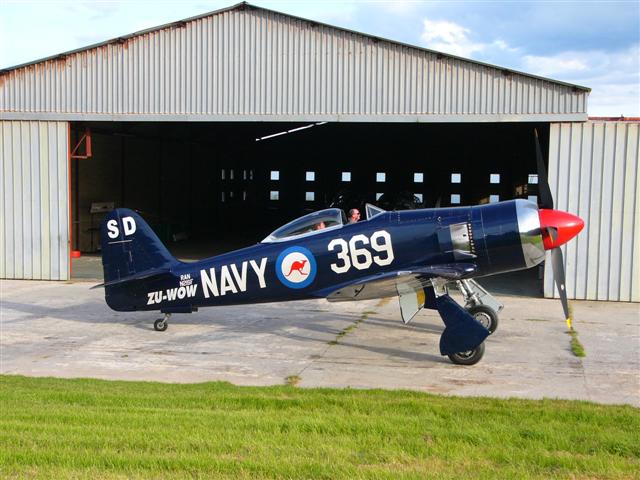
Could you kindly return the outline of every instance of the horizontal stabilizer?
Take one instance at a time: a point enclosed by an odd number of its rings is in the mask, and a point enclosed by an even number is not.
[[[144,279],[150,279],[150,278],[163,276],[170,273],[170,268],[153,268],[140,272],[118,279],[107,282],[91,287],[91,289],[94,289],[102,287],[107,287],[117,285],[121,285],[127,283]]]

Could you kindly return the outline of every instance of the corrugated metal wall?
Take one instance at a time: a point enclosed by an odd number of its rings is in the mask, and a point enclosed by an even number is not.
[[[2,178],[2,202],[0,220],[0,278],[63,280],[69,279],[69,239],[68,124],[64,122],[34,122],[0,121],[0,163]]]
[[[270,120],[391,121],[585,121],[588,91],[564,84],[506,71],[500,68],[449,57],[425,50],[322,25],[261,9],[226,11],[122,40],[6,72],[0,78],[0,111],[4,119],[147,119],[172,121],[188,115],[191,120]]]
[[[549,178],[557,209],[577,214],[585,221],[585,228],[576,239],[563,248],[565,257],[568,297],[578,299],[640,302],[640,178],[639,174],[640,124],[629,122],[591,122],[583,123],[552,124],[550,133]],[[545,272],[545,297],[556,296],[551,269],[547,268]]]

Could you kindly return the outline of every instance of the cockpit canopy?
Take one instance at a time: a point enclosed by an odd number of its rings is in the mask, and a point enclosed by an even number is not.
[[[263,240],[264,243],[278,242],[315,234],[330,229],[334,229],[341,228],[346,222],[346,218],[343,211],[337,208],[331,208],[308,214],[290,222],[276,230]]]
[[[340,209],[336,208],[330,208],[311,213],[292,221],[277,229],[264,239],[261,243],[271,243],[284,241],[314,235],[329,230],[333,230],[341,228],[348,222],[344,212]],[[365,207],[367,220],[372,218],[385,212],[384,210],[369,204]]]

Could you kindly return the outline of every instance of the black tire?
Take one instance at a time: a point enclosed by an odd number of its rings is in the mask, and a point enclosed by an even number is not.
[[[156,319],[154,323],[154,329],[157,331],[163,331],[167,330],[168,324],[164,319]]]
[[[479,362],[482,358],[484,354],[485,350],[485,346],[484,342],[474,349],[467,352],[461,352],[448,355],[449,359],[455,364],[462,365],[473,365]]]
[[[498,326],[499,321],[497,312],[491,308],[485,305],[476,305],[476,306],[469,308],[468,312],[489,331],[490,335],[495,332]]]

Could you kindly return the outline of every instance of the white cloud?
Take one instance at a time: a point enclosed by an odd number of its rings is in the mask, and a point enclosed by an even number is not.
[[[464,57],[471,57],[473,53],[481,51],[485,49],[485,45],[481,43],[474,43],[469,38],[469,30],[455,23],[446,21],[430,20],[425,18],[423,21],[423,31],[420,37],[425,43],[428,48],[438,51]]]
[[[589,87],[593,90],[589,97],[589,116],[640,116],[640,45],[636,44],[628,48],[616,51],[598,49],[558,51],[550,55],[528,55],[525,48],[513,48],[504,40],[487,36],[478,42],[475,32],[456,23],[442,20],[432,20],[424,18],[421,38],[427,48],[467,58],[472,58],[486,62],[557,80]]]
[[[523,66],[526,71],[533,72],[538,75],[551,77],[552,76],[564,75],[570,73],[585,71],[588,67],[583,58],[579,58],[573,52],[566,52],[552,56],[543,56],[525,55],[523,58]]]
[[[432,20],[425,18],[423,21],[423,30],[421,37],[426,47],[441,52],[467,58],[482,57],[485,62],[489,58],[507,53],[511,54],[518,53],[518,49],[510,47],[503,39],[495,39],[490,42],[482,42],[472,41],[473,31],[453,22]]]
[[[522,70],[534,74],[578,84],[592,88],[588,104],[589,115],[596,116],[640,116],[640,45],[636,44],[628,48],[617,51],[592,50],[582,51],[568,51],[549,56],[539,56],[525,55],[522,60]]]

